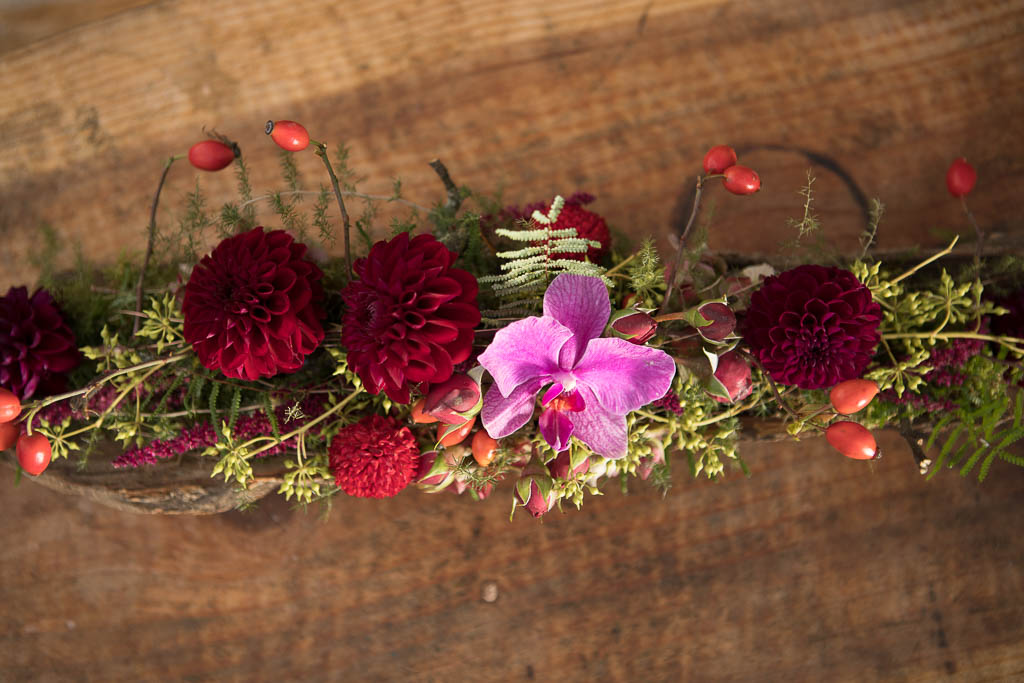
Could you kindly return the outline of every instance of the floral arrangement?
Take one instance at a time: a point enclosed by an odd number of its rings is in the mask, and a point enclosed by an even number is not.
[[[42,477],[53,458],[92,458],[102,438],[120,445],[114,468],[172,467],[186,453],[208,458],[210,474],[243,489],[255,480],[254,464],[274,461],[280,493],[305,505],[337,495],[388,498],[411,486],[486,498],[500,481],[512,481],[513,512],[520,506],[536,517],[634,477],[665,490],[678,471],[717,479],[729,464],[748,471],[736,447],[744,416],[776,421],[792,439],[822,433],[841,455],[865,461],[881,456],[871,430],[893,425],[907,438],[921,472],[931,476],[943,466],[985,478],[996,461],[1024,465],[1008,448],[1024,435],[1024,338],[1024,268],[1017,257],[983,258],[983,238],[964,200],[977,181],[974,169],[960,158],[947,171],[947,186],[978,233],[972,260],[959,258],[952,245],[920,262],[883,263],[871,251],[884,207],[875,201],[859,257],[845,260],[825,255],[779,269],[767,264],[732,264],[709,250],[696,225],[703,195],[717,182],[738,198],[760,190],[760,178],[725,145],[710,149],[696,182],[692,213],[666,268],[651,241],[632,247],[617,239],[584,192],[515,208],[457,186],[441,162],[432,162],[446,193],[429,209],[403,198],[398,182],[391,197],[361,193],[342,146],[334,157],[297,122],[268,122],[267,132],[282,149],[282,169],[289,189],[254,198],[238,145],[217,133],[166,161],[152,206],[146,253],[139,264],[125,263],[103,271],[84,263],[75,274],[44,272],[42,288],[13,287],[0,300],[0,449],[15,448],[20,473]],[[196,185],[176,233],[156,225],[161,189],[174,162],[185,157],[201,172],[236,167],[240,198],[211,217]],[[310,148],[322,159],[330,184],[303,191],[292,155]],[[387,240],[370,239],[380,206],[401,207]],[[819,228],[809,175],[804,215],[794,222],[801,237]],[[281,227],[257,225],[254,207],[261,201],[272,206]],[[344,237],[342,258],[326,257],[338,231]],[[311,217],[299,210],[308,195],[315,196]],[[353,221],[345,199],[365,207]],[[332,199],[339,211],[340,232],[330,217]]]

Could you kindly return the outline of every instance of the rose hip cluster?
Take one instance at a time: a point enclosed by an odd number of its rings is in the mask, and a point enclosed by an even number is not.
[[[718,145],[711,148],[706,154],[703,161],[703,169],[707,176],[722,176],[725,189],[733,194],[742,195],[748,195],[756,193],[761,188],[761,182],[757,173],[749,167],[737,164],[737,154],[732,147],[725,145]]]

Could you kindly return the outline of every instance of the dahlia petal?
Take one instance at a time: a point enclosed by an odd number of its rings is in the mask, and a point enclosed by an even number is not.
[[[606,409],[624,415],[664,396],[670,387],[676,370],[675,362],[669,355],[660,350],[633,344],[619,338],[601,338],[591,341],[583,357],[572,373],[578,382],[587,386]]]
[[[583,355],[588,343],[601,335],[610,316],[611,310],[607,289],[602,280],[594,277],[564,273],[557,276],[552,282],[545,293],[543,307],[544,316],[556,320],[573,333],[572,341],[565,345],[561,365],[567,369],[573,367]]]
[[[514,322],[496,333],[491,345],[479,356],[478,361],[492,376],[503,397],[509,397],[516,388],[529,381],[550,377],[561,370],[558,361],[560,349],[573,338],[572,330],[549,318],[530,317]]]
[[[485,394],[481,413],[481,420],[485,430],[493,438],[498,439],[510,435],[528,423],[534,411],[535,397],[542,384],[539,380],[531,380],[515,388],[508,397],[503,396],[496,385],[491,387]]]
[[[582,395],[587,406],[584,411],[568,413],[567,417],[574,424],[574,436],[579,439],[597,454],[607,458],[616,459],[624,457],[627,453],[628,442],[625,415],[608,409],[600,404],[599,400],[585,387],[581,386],[578,390]]]

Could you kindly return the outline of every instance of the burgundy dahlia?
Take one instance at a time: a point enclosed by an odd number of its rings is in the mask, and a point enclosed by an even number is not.
[[[329,450],[329,468],[335,477],[336,483],[346,494],[358,497],[386,498],[394,496],[411,482],[416,473],[419,462],[419,449],[409,428],[402,425],[393,418],[376,415],[371,415],[354,424],[342,428],[332,441]]]
[[[848,271],[833,267],[805,265],[768,278],[752,296],[743,329],[743,335],[764,368],[775,381],[805,389],[828,388],[841,381],[860,377],[868,364],[880,339],[878,328],[881,318],[881,307],[872,300],[870,291]]]
[[[407,232],[373,245],[367,257],[356,261],[353,268],[360,279],[352,281],[341,293],[347,309],[343,317],[341,339],[348,353],[347,360],[371,394],[383,392],[397,403],[409,403],[411,383],[428,382],[432,384],[443,382],[452,376],[454,366],[466,360],[471,352],[475,326],[481,321],[476,299],[478,285],[473,275],[461,269],[451,268],[457,256],[429,234],[412,237]]]
[[[606,223],[603,217],[586,209],[578,202],[567,201],[552,228],[556,230],[574,228],[580,238],[600,242],[600,248],[590,247],[586,254],[576,253],[561,253],[557,257],[578,260],[583,260],[585,255],[592,263],[599,263],[610,247],[611,235]]]
[[[321,283],[322,273],[316,265],[304,258],[307,248],[281,229],[264,233],[261,226],[225,239],[195,267],[185,289],[183,306],[184,334],[205,367],[220,370],[228,377],[251,380],[300,369],[307,355],[315,350],[325,335],[320,320],[325,316],[320,304],[324,296]]]
[[[30,298],[26,287],[12,287],[5,296],[0,297],[0,387],[7,389],[23,400],[36,396],[42,397],[64,391],[66,387],[66,373],[78,365],[80,358],[74,334],[64,320],[51,295],[46,290],[38,289]]]

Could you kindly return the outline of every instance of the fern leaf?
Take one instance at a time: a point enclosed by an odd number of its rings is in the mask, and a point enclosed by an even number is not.
[[[241,404],[242,392],[241,385],[234,385],[234,389],[231,401],[229,417],[228,421],[229,429],[234,430],[235,424],[240,410]]]
[[[209,402],[210,420],[211,424],[216,425],[221,424],[218,418],[217,405],[217,400],[219,396],[221,385],[219,382],[213,382],[210,392],[208,402]],[[218,435],[218,442],[221,437]],[[221,432],[218,428],[218,434]]]
[[[993,461],[996,456],[997,452],[994,450],[991,450],[984,460],[979,470],[978,478],[979,482],[983,482],[987,476]]]

